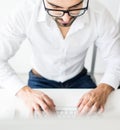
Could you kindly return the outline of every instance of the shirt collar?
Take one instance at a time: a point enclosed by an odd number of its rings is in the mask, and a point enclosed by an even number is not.
[[[43,2],[41,2],[41,3],[38,10],[38,16],[37,21],[39,22],[43,22],[50,23],[51,18],[47,13],[44,7]]]
[[[77,24],[74,25],[77,26],[78,29],[80,29],[84,27],[85,25],[89,23],[89,10],[87,10],[86,13],[81,16],[77,17],[77,19],[75,21]],[[79,26],[78,27],[78,25],[79,25]]]

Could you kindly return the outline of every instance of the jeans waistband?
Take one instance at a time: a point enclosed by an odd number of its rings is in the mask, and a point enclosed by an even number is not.
[[[84,67],[81,72],[72,78],[67,80],[68,81],[66,81],[63,83],[68,82],[70,81],[71,83],[72,81],[77,79],[87,74],[87,69]],[[34,75],[39,78],[43,78],[46,79],[46,78],[40,75],[36,74],[31,70],[30,73],[32,73]],[[56,81],[55,80],[55,82],[56,82]]]
[[[72,78],[67,80],[68,81],[66,81],[63,83],[68,82],[72,82],[81,77],[82,77],[87,74],[87,69],[84,67],[81,72]]]

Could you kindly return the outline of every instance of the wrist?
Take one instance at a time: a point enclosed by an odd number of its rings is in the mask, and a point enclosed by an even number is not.
[[[102,91],[103,92],[104,92],[109,95],[113,90],[114,92],[114,88],[111,86],[107,84],[103,83],[99,84],[97,87],[97,89],[101,89]]]
[[[31,92],[31,88],[27,86],[25,86],[19,90],[16,94],[16,96],[20,97],[24,95],[26,92],[29,93]]]

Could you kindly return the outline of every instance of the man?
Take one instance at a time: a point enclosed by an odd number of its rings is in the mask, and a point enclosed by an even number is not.
[[[0,75],[1,85],[10,89],[15,93],[17,97],[21,98],[28,108],[31,113],[35,111],[40,115],[42,110],[48,114],[55,111],[55,105],[53,100],[41,91],[34,90],[31,88],[93,88],[92,90],[83,95],[78,102],[77,106],[79,114],[83,114],[97,112],[103,112],[104,110],[105,103],[110,93],[119,86],[120,66],[120,62],[119,58],[120,52],[120,47],[119,43],[120,39],[118,28],[111,16],[103,6],[95,2],[96,1],[82,0],[25,0],[25,2],[16,12],[15,16],[11,18],[5,28],[3,28],[0,34]],[[33,53],[32,62],[32,69],[29,74],[29,78],[28,85],[23,84],[8,64],[8,59],[13,56],[18,49],[23,40],[27,38],[30,41]],[[84,67],[84,62],[86,54],[88,49],[94,42],[101,52],[107,66],[103,77],[97,87],[95,84],[87,73],[87,71]]]

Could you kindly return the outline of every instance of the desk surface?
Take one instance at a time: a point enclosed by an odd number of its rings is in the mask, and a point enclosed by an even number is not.
[[[14,96],[11,95],[7,90],[1,89],[0,90],[0,119],[3,118],[14,118],[17,109],[17,113],[19,113],[19,115],[26,116],[28,114],[26,109],[25,108],[24,104]],[[88,89],[42,89],[40,90],[44,92],[48,95],[53,99],[56,105],[57,106],[61,106],[59,105],[66,106],[76,106],[77,103],[81,96],[88,91],[90,90]],[[115,117],[120,118],[120,103],[119,98],[120,100],[120,90],[115,90],[115,91],[111,93],[109,97],[105,106],[105,111],[103,115],[103,117]]]
[[[46,130],[120,130],[119,120],[107,119],[108,120],[100,119],[78,119],[74,120],[72,119],[66,120],[68,119],[61,120],[59,119],[55,120],[53,119],[49,120],[43,119],[41,120],[16,120],[0,121],[0,129],[3,130],[41,130],[39,129]]]

